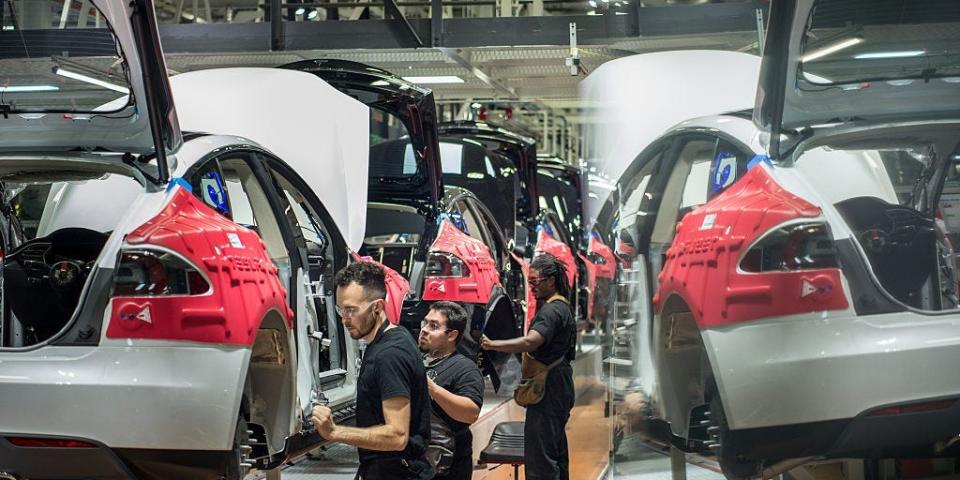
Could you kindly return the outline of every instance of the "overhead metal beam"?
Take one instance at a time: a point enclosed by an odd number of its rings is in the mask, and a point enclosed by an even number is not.
[[[394,36],[398,39],[402,37],[407,40],[405,47],[410,48],[422,47],[424,44],[417,32],[402,13],[394,0],[383,0],[384,5],[387,15],[391,17],[396,27]]]
[[[556,45],[566,47],[569,43],[569,24],[576,21],[579,46],[606,45],[615,41],[642,35],[646,39],[659,36],[700,35],[736,32],[753,32],[756,28],[756,13],[753,1],[682,6],[636,8],[640,15],[552,16],[541,17],[404,19],[411,33],[415,33],[418,39],[429,38],[435,44],[438,19],[444,47],[453,48]],[[394,35],[397,24],[396,20],[361,20],[363,21],[282,22],[281,29],[282,50],[376,49],[409,48],[409,42],[401,41]],[[271,24],[245,23],[230,24],[160,25],[160,31],[164,50],[169,53],[261,52],[271,50]]]
[[[516,92],[510,88],[493,78],[481,69],[475,66],[456,49],[448,48],[437,48],[441,51],[457,64],[471,72],[474,76],[499,92],[510,98],[517,98]]]

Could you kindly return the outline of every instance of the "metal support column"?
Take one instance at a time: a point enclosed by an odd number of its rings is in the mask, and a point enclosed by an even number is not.
[[[765,29],[764,14],[762,9],[756,9],[757,32],[758,34],[758,50],[761,55],[763,54],[765,38]]]
[[[430,46],[435,47],[443,46],[443,13],[442,0],[431,0],[431,41]]]
[[[280,468],[276,468],[272,470],[268,470],[266,473],[266,480],[281,480],[281,470]]]
[[[670,450],[671,470],[672,480],[686,480],[686,460],[685,453],[675,446],[671,445]]]
[[[282,9],[282,0],[270,0],[270,12],[269,10],[271,25],[271,51],[283,51],[285,48],[285,42],[284,27]]]
[[[513,0],[498,0],[500,8],[499,17],[513,17]]]

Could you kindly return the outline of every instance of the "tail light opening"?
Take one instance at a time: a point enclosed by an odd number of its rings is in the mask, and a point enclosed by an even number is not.
[[[211,291],[210,281],[192,263],[172,251],[150,248],[127,249],[121,252],[114,280],[113,297],[133,297],[187,295],[204,295]]]
[[[464,261],[452,254],[441,252],[432,252],[428,257],[425,276],[428,278],[464,278],[470,276],[470,270]]]
[[[741,260],[739,265],[741,270],[749,273],[796,271],[835,268],[839,268],[835,246],[827,225],[821,222],[807,222],[780,226],[768,232],[750,248]]]
[[[22,437],[6,437],[6,440],[17,447],[40,448],[81,448],[86,449],[97,448],[97,446],[88,442],[70,439],[46,438]]]

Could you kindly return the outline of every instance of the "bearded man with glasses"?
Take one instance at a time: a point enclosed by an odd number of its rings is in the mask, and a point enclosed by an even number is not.
[[[436,467],[437,473],[436,480],[469,480],[472,476],[473,438],[469,428],[478,418],[482,407],[484,384],[483,376],[476,363],[457,351],[457,345],[463,336],[467,321],[467,313],[461,305],[447,301],[439,301],[432,304],[421,325],[419,344],[427,371],[428,392],[431,398],[433,439],[428,458]]]
[[[390,324],[383,309],[386,296],[385,274],[382,268],[372,263],[360,262],[347,266],[336,274],[336,310],[343,324],[353,339],[365,341],[367,345],[357,381],[356,428],[334,424],[331,410],[325,406],[314,406],[312,420],[319,434],[328,440],[358,447],[360,464],[356,479],[374,479],[425,480],[433,477],[433,468],[425,461],[425,452],[430,439],[430,405],[425,370],[415,342],[407,330]]]

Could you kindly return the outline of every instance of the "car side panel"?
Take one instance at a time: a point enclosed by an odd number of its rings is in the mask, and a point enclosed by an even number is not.
[[[670,295],[679,295],[688,305],[701,329],[757,319],[824,310],[844,310],[849,306],[842,286],[840,269],[834,268],[782,272],[744,273],[738,269],[739,259],[752,242],[774,227],[790,220],[822,218],[820,209],[782,188],[762,166],[756,166],[732,187],[703,206],[686,215],[678,225],[676,234],[659,277],[659,287],[654,299],[654,311],[659,313]]]
[[[426,278],[424,285],[423,299],[428,301],[445,300],[487,305],[490,301],[493,288],[502,284],[497,266],[487,246],[457,229],[448,219],[442,219],[437,238],[430,248],[431,252],[441,252],[454,255],[465,263],[470,271],[468,276],[464,278]]]
[[[158,246],[178,253],[194,263],[208,279],[213,290],[208,294],[189,296],[121,297],[113,298],[110,322],[106,330],[106,338],[136,338],[182,340],[239,345],[252,345],[261,321],[271,311],[278,312],[292,329],[293,313],[287,302],[287,294],[277,275],[278,271],[266,251],[262,241],[257,234],[230,221],[210,208],[184,188],[177,186],[171,193],[166,207],[157,216],[127,235],[126,243],[132,247]]]

